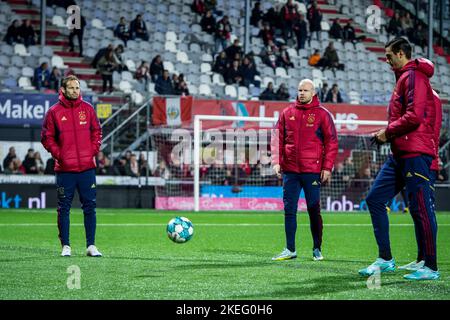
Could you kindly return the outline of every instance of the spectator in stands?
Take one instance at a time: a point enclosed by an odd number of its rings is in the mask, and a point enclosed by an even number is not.
[[[139,167],[138,160],[137,162],[137,157],[133,152],[130,157],[130,161],[128,162],[127,163],[125,168],[127,177],[128,176],[135,177],[139,177],[140,172]]]
[[[277,96],[274,90],[274,87],[272,82],[269,82],[267,88],[263,91],[259,97],[260,100],[265,100],[269,101],[273,100],[277,100]]]
[[[290,68],[288,67],[294,68],[294,64],[291,62],[290,57],[287,51],[287,47],[286,45],[282,45],[280,49],[279,54],[277,58],[277,60],[278,58],[277,65],[282,67],[286,69]]]
[[[255,76],[259,74],[254,64],[249,57],[244,57],[243,61],[240,67],[240,73],[242,74],[243,80],[242,84],[246,87],[249,87],[251,83],[252,84],[259,88],[260,84],[260,83],[255,81]]]
[[[267,23],[264,23],[263,27],[260,31],[259,33],[259,37],[261,37],[265,46],[269,45],[269,41],[273,41],[275,37],[274,34],[274,32],[270,24],[266,22]]]
[[[217,23],[215,33],[215,47],[217,53],[221,50],[225,50],[228,46],[231,35],[232,29],[231,25],[229,21],[229,17],[226,15]]]
[[[262,21],[263,17],[263,12],[261,9],[261,4],[258,0],[257,3],[256,1],[252,10],[250,20],[250,24],[255,27],[260,28],[261,26],[260,22]]]
[[[51,156],[49,159],[48,157],[46,164],[44,172],[45,175],[54,175],[55,173],[54,169],[55,161]]]
[[[125,48],[127,46],[127,42],[130,38],[131,36],[128,24],[127,23],[125,17],[121,17],[119,22],[116,27],[114,31],[114,35],[123,41],[124,41]]]
[[[409,12],[406,12],[404,16],[400,18],[401,26],[404,34],[406,35],[410,33],[411,29],[415,28],[414,27],[414,19],[412,18],[411,17]]]
[[[211,10],[208,10],[202,18],[200,24],[202,28],[203,31],[209,33],[209,34],[213,34],[215,33],[216,21],[213,15]]]
[[[420,46],[423,50],[426,47],[428,42],[427,37],[427,32],[423,27],[422,23],[418,23],[415,29],[410,33],[409,38],[413,44]]]
[[[191,10],[199,15],[203,15],[206,11],[205,5],[203,1],[204,0],[194,0],[191,5]]]
[[[217,15],[221,16],[222,14],[222,12],[216,10],[217,0],[204,0],[205,6],[205,11],[206,11],[210,10]]]
[[[325,101],[325,102],[336,103],[342,103],[343,101],[342,97],[337,84],[333,84],[332,88],[329,91],[326,96]]]
[[[27,19],[22,22],[22,24],[20,28],[20,36],[22,39],[25,46],[27,47],[30,45],[34,45],[36,44],[37,36],[35,31],[32,25],[31,24],[31,19]]]
[[[96,173],[99,175],[106,175],[110,174],[110,161],[108,157],[101,151],[100,150],[96,157]]]
[[[158,56],[154,57],[151,63],[150,68],[150,74],[152,81],[156,83],[157,79],[164,74],[163,73],[164,68],[162,59],[160,55],[156,55]]]
[[[271,7],[266,13],[263,18],[263,23],[265,23],[269,24],[271,28],[281,28],[281,22],[280,15],[276,12],[275,8]]]
[[[9,167],[10,163],[14,160],[13,159],[17,157],[16,152],[14,147],[10,147],[9,150],[8,154],[6,156],[3,161],[3,166],[4,170]]]
[[[37,169],[35,165],[34,152],[34,150],[30,148],[28,151],[22,164],[24,167],[26,175],[27,174],[35,174],[37,173]]]
[[[8,27],[7,32],[4,38],[4,41],[8,43],[9,45],[13,45],[17,43],[22,43],[23,39],[21,37],[20,21],[16,19],[12,22],[10,26]],[[6,167],[3,168],[6,170]]]
[[[146,88],[147,87],[148,81],[150,78],[150,67],[148,62],[144,61],[142,61],[140,65],[137,69],[135,74],[135,78],[140,82],[145,84]]]
[[[320,50],[316,49],[313,54],[309,57],[308,64],[311,66],[318,66],[319,61],[321,60],[321,56],[319,51]]]
[[[339,64],[339,58],[333,42],[329,42],[329,44],[326,49],[322,59],[318,62],[324,71],[325,68],[329,68],[333,70],[334,73],[335,69],[343,70],[344,68],[343,64]]]
[[[35,69],[33,81],[33,83],[37,90],[39,90],[42,88],[50,88],[50,72],[48,68],[48,64],[47,62],[43,62],[39,67]]]
[[[229,66],[228,60],[226,55],[225,51],[221,51],[219,55],[217,55],[214,65],[212,70],[224,76]]]
[[[103,83],[103,93],[107,92],[106,91],[107,85],[109,89],[109,93],[112,93],[113,89],[113,73],[116,69],[118,65],[115,60],[113,50],[109,50],[98,62],[98,70],[102,77]]]
[[[295,20],[292,29],[293,27],[293,32],[295,33],[297,42],[297,50],[299,50],[304,49],[306,40],[308,36],[307,25],[303,14],[299,14],[297,19]]]
[[[275,44],[272,40],[269,40],[268,45],[262,50],[261,54],[262,60],[265,64],[269,66],[275,70],[278,65],[277,64],[277,58],[279,51],[278,47]]]
[[[91,65],[93,68],[97,68],[98,61],[109,51],[112,51],[114,48],[112,44],[107,45],[109,46],[99,49],[99,50],[94,57],[93,62],[92,60]]]
[[[123,45],[119,44],[114,50],[113,55],[114,60],[117,65],[116,70],[117,71],[120,73],[123,71],[128,71],[128,68],[124,62],[122,58],[122,55],[124,51],[124,49]]]
[[[24,167],[23,167],[20,159],[16,157],[12,159],[13,160],[9,163],[8,167],[5,168],[4,171],[5,174],[24,174],[25,172]]]
[[[297,19],[298,16],[297,5],[293,3],[293,0],[288,0],[286,4],[282,7],[280,11],[281,21],[281,29],[283,36],[284,40],[287,42],[288,39],[292,38],[292,28],[294,23]]]
[[[131,39],[135,40],[133,39],[139,38],[145,41],[148,41],[149,37],[147,29],[146,24],[143,20],[141,14],[138,14],[134,20],[130,22],[130,27]]]
[[[171,95],[174,93],[173,86],[172,82],[169,76],[169,71],[164,69],[163,74],[163,75],[158,78],[155,85],[155,89],[158,94],[163,95]]]
[[[188,87],[186,82],[179,77],[179,80],[177,84],[174,88],[174,93],[175,95],[188,96],[190,95]]]
[[[402,35],[403,31],[401,24],[400,16],[398,12],[395,12],[394,16],[393,16],[389,22],[388,26],[386,30],[388,33],[389,34],[395,35],[396,37]]]
[[[329,33],[330,37],[334,39],[343,39],[343,29],[339,23],[337,18],[333,20],[333,23],[330,28]]]
[[[121,176],[125,176],[126,174],[126,169],[127,160],[125,156],[123,156],[114,161],[113,169],[114,175]]]
[[[322,14],[319,9],[317,5],[317,1],[314,1],[312,5],[309,8],[307,14],[307,18],[309,22],[310,40],[312,39],[313,35],[313,33],[316,33],[317,40],[321,41],[320,40],[321,23],[322,19]]]
[[[70,52],[74,52],[74,45],[73,38],[76,36],[78,40],[79,52],[79,57],[83,57],[83,44],[82,46],[84,30],[86,25],[86,21],[84,17],[84,16],[81,15],[80,20],[80,27],[78,28],[76,27],[72,29],[69,35],[69,45],[70,49],[69,50]]]
[[[241,56],[243,52],[239,39],[235,39],[232,45],[231,45],[225,49],[225,52],[228,60],[231,62],[236,59],[236,54],[238,54]]]
[[[171,173],[169,169],[168,169],[165,161],[163,160],[161,160],[153,175],[156,177],[160,177],[166,180],[167,180],[171,177]]]
[[[277,97],[277,100],[282,101],[288,101],[290,97],[288,89],[285,83],[281,83],[279,87],[279,88],[276,93]]]
[[[318,95],[319,99],[321,102],[325,102],[328,92],[328,84],[325,82],[324,81],[322,86],[318,91]]]
[[[358,36],[357,38],[356,33],[354,28],[352,25],[353,20],[351,18],[344,27],[343,32],[343,40],[346,41],[351,42],[354,44],[359,41],[361,41],[365,39],[367,37],[363,36]]]
[[[139,156],[139,160],[138,160],[140,176],[147,176],[147,169],[148,171],[148,175],[151,176],[152,174],[148,165],[148,161],[146,159],[145,153],[143,152],[141,152]]]
[[[238,60],[234,60],[231,67],[226,70],[226,75],[225,73],[224,79],[227,84],[234,84],[243,85],[243,76],[241,72],[240,65],[240,61]]]
[[[45,168],[45,166],[40,154],[40,153],[36,151],[34,154],[35,163],[37,171],[37,174],[44,174]]]
[[[56,92],[59,90],[62,78],[62,75],[60,70],[59,70],[56,66],[52,68],[52,72],[51,72],[49,80],[50,82],[50,88],[56,91]]]

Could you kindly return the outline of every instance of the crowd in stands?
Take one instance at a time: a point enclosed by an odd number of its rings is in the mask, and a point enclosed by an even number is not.
[[[45,165],[42,159],[40,153],[31,148],[28,151],[23,161],[17,156],[16,152],[14,147],[10,147],[7,155],[3,160],[3,172],[0,166],[0,172],[7,174],[54,174],[54,162],[52,158],[49,159]]]
[[[386,27],[386,32],[391,35],[398,36],[406,36],[413,44],[420,46],[423,50],[428,43],[427,36],[428,38],[427,31],[423,24],[412,17],[409,12],[402,12],[396,11],[390,20]]]
[[[31,45],[35,45],[38,39],[37,34],[32,25],[30,19],[26,19],[22,21],[15,19],[8,28],[5,36],[3,40],[10,45],[19,44],[23,44],[27,47]]]

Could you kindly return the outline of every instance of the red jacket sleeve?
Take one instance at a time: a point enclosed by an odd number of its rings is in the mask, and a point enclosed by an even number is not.
[[[281,162],[284,138],[284,113],[281,113],[278,121],[275,126],[272,130],[271,133],[271,159],[272,165],[280,164]]]
[[[324,121],[322,121],[321,126],[324,138],[324,152],[323,157],[322,170],[326,170],[331,171],[333,168],[334,164],[338,151],[338,141],[337,134],[333,119],[330,113],[327,111],[325,114]]]
[[[427,85],[428,79],[426,76],[414,71],[410,71],[405,79],[401,88],[401,94],[406,103],[406,112],[399,118],[388,124],[386,131],[386,137],[389,139],[395,136],[401,136],[415,130],[422,123],[427,102],[428,96],[428,89]]]
[[[100,148],[102,141],[102,131],[99,120],[94,109],[95,108],[92,108],[91,115],[91,122],[90,126],[91,134],[91,141],[93,148],[94,152],[94,156],[97,155],[100,150]]]
[[[46,114],[44,118],[41,134],[41,142],[45,149],[51,154],[54,159],[59,159],[60,149],[56,141],[57,129],[52,110],[50,109]]]

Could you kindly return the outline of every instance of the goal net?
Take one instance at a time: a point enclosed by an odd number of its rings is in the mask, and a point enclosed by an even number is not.
[[[157,160],[155,175],[162,177],[165,181],[164,185],[156,187],[156,200],[155,205],[156,209],[173,210],[218,211],[231,210],[274,211],[283,210],[282,189],[282,180],[274,174],[271,163],[272,151],[270,147],[271,136],[278,134],[274,128],[278,118],[196,115],[193,129],[174,129],[160,128],[152,131],[153,145],[157,155]],[[367,210],[365,199],[378,171],[391,151],[388,143],[378,148],[371,145],[370,140],[372,133],[386,126],[386,121],[335,120],[339,143],[339,150],[335,163],[331,183],[321,188],[321,210],[332,211],[344,211]],[[392,210],[403,210],[403,203],[401,197],[390,204]],[[299,202],[299,210],[306,210],[306,200],[302,191]]]

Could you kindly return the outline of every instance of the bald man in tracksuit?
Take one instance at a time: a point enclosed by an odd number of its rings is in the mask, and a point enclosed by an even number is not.
[[[299,197],[302,189],[304,190],[310,222],[310,227],[313,239],[313,260],[322,260],[321,246],[322,242],[322,218],[320,212],[320,186],[330,181],[331,173],[338,150],[338,141],[335,126],[330,112],[322,106],[315,92],[314,85],[311,80],[305,79],[299,83],[297,100],[282,112],[271,139],[272,166],[279,177],[283,172],[283,197],[285,217],[286,248],[278,255],[271,259],[276,261],[292,259],[297,257],[295,246],[295,237],[297,226],[296,216]]]
[[[410,205],[410,212],[418,231],[418,244],[424,251],[424,265],[413,273],[403,276],[409,280],[437,280],[440,276],[437,267],[436,247],[437,225],[433,206],[431,204],[430,169],[431,164],[436,155],[436,145],[434,128],[436,119],[436,110],[430,80],[434,72],[434,65],[428,60],[411,59],[412,48],[407,39],[403,38],[396,38],[386,44],[386,53],[387,61],[398,76],[395,88],[390,101],[388,112],[388,126],[376,133],[374,137],[379,144],[390,142],[392,152],[379,172],[366,200],[371,216],[375,236],[379,251],[377,260],[366,268],[359,270],[359,275],[370,276],[376,273],[391,272],[395,271],[396,264],[391,252],[389,233],[389,223],[385,204],[405,186]]]

